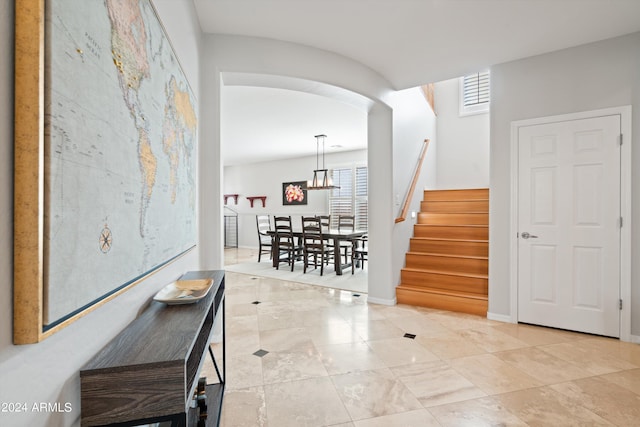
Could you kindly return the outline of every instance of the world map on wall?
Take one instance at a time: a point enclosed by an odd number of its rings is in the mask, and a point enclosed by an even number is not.
[[[104,1],[58,0],[46,2],[45,83],[45,144],[44,325],[53,325],[159,267],[194,246],[196,241],[196,156],[198,123],[196,101],[150,0],[108,0]]]

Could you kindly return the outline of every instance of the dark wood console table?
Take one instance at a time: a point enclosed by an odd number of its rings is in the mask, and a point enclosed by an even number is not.
[[[224,313],[225,278],[224,271],[198,271],[186,273],[181,279],[189,280],[211,278],[213,285],[206,297],[197,303],[184,305],[168,305],[154,301],[137,318],[109,343],[80,371],[81,387],[81,426],[115,425],[132,426],[163,421],[172,426],[218,426],[226,376],[225,372]],[[219,366],[209,345],[212,337],[214,321],[217,315],[222,315],[222,370]],[[218,383],[206,385],[206,394],[199,376],[208,351],[211,357],[218,377]]]

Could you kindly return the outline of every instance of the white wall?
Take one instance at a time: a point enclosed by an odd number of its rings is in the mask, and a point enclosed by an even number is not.
[[[411,218],[411,212],[420,212],[420,203],[423,198],[423,189],[435,187],[437,171],[436,159],[440,148],[440,140],[436,136],[436,118],[419,87],[396,92],[388,99],[393,108],[394,119],[393,138],[393,168],[394,172],[393,201],[393,210],[394,218],[399,216],[417,165],[418,159],[426,138],[430,140],[428,150],[421,169],[420,174],[413,197],[409,205],[409,214],[405,221],[394,225],[393,236],[393,253],[392,266],[394,287],[400,283],[400,271],[405,265],[405,255],[409,248],[410,239],[413,235],[413,226],[416,222],[416,218]]]
[[[632,320],[631,335],[640,336],[640,239],[636,231],[640,224],[640,186],[636,185],[640,179],[640,32],[631,35],[498,65],[491,68],[492,88],[491,115],[490,257],[489,274],[489,313],[508,316],[510,309],[509,243],[510,199],[510,129],[511,121],[628,105],[632,105],[633,140],[628,142],[632,145],[632,257]]]
[[[135,318],[138,312],[160,288],[177,277],[186,270],[197,269],[198,254],[195,250],[154,275],[149,279],[99,308],[39,344],[14,346],[12,342],[12,314],[13,296],[12,292],[13,196],[13,114],[14,1],[1,1],[0,6],[0,43],[2,59],[0,63],[0,281],[0,396],[0,402],[50,403],[71,403],[72,411],[68,413],[0,413],[0,426],[66,426],[79,424],[80,410],[80,392],[79,369],[113,337]],[[157,8],[194,90],[198,91],[199,79],[198,48],[200,41],[199,29],[191,1],[155,0]]]
[[[489,134],[490,122],[488,113],[463,116],[459,116],[459,78],[439,82],[435,84],[435,106],[437,117],[437,129],[439,145],[437,157],[437,189],[484,188],[489,187]]]
[[[238,213],[238,247],[257,248],[258,242],[255,215],[291,215],[295,226],[301,215],[308,215],[329,214],[328,198],[329,192],[325,190],[313,191],[308,191],[308,205],[282,206],[282,183],[293,181],[306,181],[312,178],[312,174],[316,164],[316,156],[306,157],[225,167],[223,181],[224,194],[239,194],[238,203],[234,204],[234,200],[229,200],[227,206]],[[363,150],[335,153],[327,153],[325,157],[325,164],[327,168],[346,166],[353,164],[367,164],[367,151]],[[246,196],[263,196],[267,196],[266,206],[262,207],[261,201],[256,200],[252,209]]]

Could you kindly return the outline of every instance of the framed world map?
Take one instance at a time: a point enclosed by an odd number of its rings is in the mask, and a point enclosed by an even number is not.
[[[32,105],[35,91],[25,75],[19,78],[19,69],[27,59],[16,60],[16,251],[14,309],[18,329],[33,322],[20,306],[28,306],[30,311],[35,286],[24,283],[36,276],[39,283],[39,331],[36,341],[105,300],[115,295],[194,247],[196,242],[196,198],[197,102],[150,0],[104,1],[67,0],[19,0],[16,4],[16,53],[21,56],[33,49],[44,63],[37,77],[38,117],[30,116],[25,104]],[[19,35],[37,26],[37,32],[46,36],[37,44]],[[34,338],[15,338],[26,333],[15,330],[13,340],[34,342]]]

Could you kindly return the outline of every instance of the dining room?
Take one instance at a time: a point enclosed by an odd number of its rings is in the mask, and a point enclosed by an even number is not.
[[[355,196],[357,190],[348,192],[345,183],[355,187],[355,182],[345,181],[346,170],[360,170],[360,177],[366,179],[361,169],[366,167],[361,163],[353,162],[353,166],[343,161],[342,172],[343,179],[341,188],[322,190],[300,189],[300,198],[307,201],[287,205],[285,192],[291,183],[273,182],[282,193],[264,195],[264,207],[261,200],[251,206],[250,196],[227,197],[225,207],[225,232],[228,243],[225,247],[225,269],[239,273],[328,287],[360,293],[367,293],[368,270],[366,192],[361,188],[358,203]],[[250,170],[258,174],[262,168],[266,170],[274,166],[274,161],[262,164],[252,164]],[[227,170],[231,174],[235,172],[246,178],[245,168],[234,167]],[[316,221],[319,227],[312,236],[305,226]],[[351,203],[344,193],[354,193]],[[352,209],[359,215],[351,215]],[[282,228],[283,222],[289,230]],[[348,153],[353,156],[360,153]]]
[[[341,216],[339,224],[332,227],[330,215],[296,216],[262,214],[255,216],[255,237],[256,247],[225,247],[224,253],[226,270],[258,277],[301,283],[338,289],[352,292],[356,294],[366,294],[368,277],[368,249],[366,229],[355,229],[354,216]]]
[[[356,238],[361,251],[366,248],[368,171],[367,166],[367,112],[350,103],[311,93],[273,88],[225,85],[222,106],[222,138],[225,252],[225,268],[238,272],[339,288],[367,293],[367,261],[351,260]],[[302,218],[329,217],[323,229],[323,253],[327,256],[322,265],[310,262],[306,269]],[[274,218],[290,218],[295,248],[293,255],[278,252]],[[274,234],[261,238],[272,244],[261,251],[257,218],[267,218],[267,229]],[[339,230],[338,219],[347,216],[353,217],[353,224],[346,235],[344,226]],[[359,266],[352,272],[351,263]],[[286,260],[279,263],[273,261],[281,258]]]

